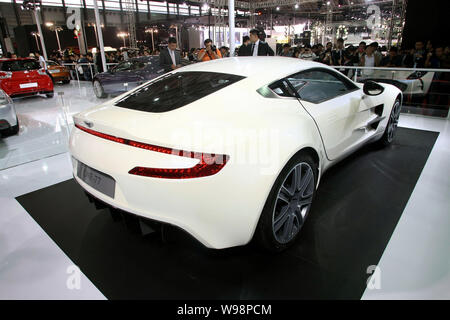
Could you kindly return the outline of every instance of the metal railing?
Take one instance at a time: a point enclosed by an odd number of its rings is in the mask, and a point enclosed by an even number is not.
[[[416,68],[386,67],[339,66],[332,66],[356,82],[362,82],[372,79],[379,82],[383,82],[393,84],[402,90],[404,99],[403,113],[409,113],[441,117],[450,119],[450,69]],[[89,63],[64,63],[62,64],[70,69],[72,80],[77,80],[80,87],[80,80],[91,81],[98,72],[96,64],[87,62]],[[108,70],[119,63],[107,63]],[[82,73],[79,72],[81,67]]]
[[[82,74],[84,79],[83,80],[89,81],[93,79],[93,78],[98,72],[97,66],[93,63],[88,62],[86,63],[62,63],[62,66],[64,66],[68,68],[70,72],[71,76],[72,79],[75,80],[80,81],[80,73],[78,67],[81,67],[83,72]],[[109,70],[113,67],[119,63],[106,63],[107,67],[108,71]],[[85,74],[86,71],[88,75],[86,78],[86,73]],[[87,67],[88,68],[83,68],[83,67]]]
[[[417,72],[415,71],[424,72],[450,72],[450,69],[446,69],[418,68],[414,68],[392,67],[373,67],[353,66],[329,66],[336,69],[341,69],[362,70],[381,70],[394,72],[399,71],[406,71]],[[356,78],[352,79],[356,82]],[[356,72],[355,75],[356,76]]]

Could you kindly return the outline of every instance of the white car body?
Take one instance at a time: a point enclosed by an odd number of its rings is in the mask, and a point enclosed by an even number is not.
[[[148,144],[181,150],[229,155],[229,160],[219,172],[210,176],[187,179],[170,179],[146,177],[129,174],[130,169],[139,166],[154,168],[190,168],[196,165],[200,160],[137,148],[101,138],[78,128],[73,129],[70,140],[70,149],[73,159],[75,179],[89,194],[114,207],[143,217],[178,226],[188,232],[207,247],[218,249],[247,244],[252,238],[263,207],[275,180],[291,157],[301,150],[307,150],[318,159],[319,178],[327,168],[368,142],[379,139],[385,130],[394,101],[402,93],[396,87],[383,83],[384,92],[376,97],[363,94],[362,84],[354,83],[355,89],[336,98],[316,104],[289,97],[278,97],[272,92],[268,92],[274,97],[265,97],[257,91],[275,81],[301,71],[313,68],[321,68],[337,73],[331,68],[319,63],[279,57],[241,57],[217,60],[187,66],[172,72],[214,72],[239,75],[245,78],[194,102],[169,112],[155,113],[132,110],[115,106],[117,102],[148,84],[74,116],[75,124],[102,133]],[[268,146],[263,163],[252,161],[238,161],[242,154],[255,147],[255,140],[249,135],[241,136],[239,148],[235,148],[236,142],[226,143],[230,133],[246,131],[255,132],[274,132],[274,143]],[[114,178],[116,184],[114,197],[110,197],[90,186],[77,176],[77,165],[79,161]],[[184,141],[180,136],[181,132],[181,137],[191,135],[197,138]],[[371,122],[379,120],[376,130],[370,127]],[[378,109],[376,115],[374,106],[385,105]]]
[[[402,90],[404,96],[409,96],[418,97],[425,96],[429,92],[434,76],[435,72],[424,72],[423,76],[420,72],[417,76],[417,73],[412,71],[386,70],[376,70],[368,77],[377,81],[383,82],[385,80],[389,81],[388,83],[394,84],[398,83],[404,86],[404,90]]]

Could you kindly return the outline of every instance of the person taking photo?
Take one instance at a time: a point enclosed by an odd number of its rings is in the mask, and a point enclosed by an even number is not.
[[[222,58],[222,56],[220,52],[215,45],[214,46],[211,39],[206,39],[204,42],[205,48],[202,49],[198,54],[198,61],[208,61]]]

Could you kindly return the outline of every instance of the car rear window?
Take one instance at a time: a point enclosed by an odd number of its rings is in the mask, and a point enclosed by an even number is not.
[[[244,77],[236,75],[210,72],[178,72],[180,73],[169,74],[158,79],[124,97],[116,103],[116,106],[135,110],[158,113],[170,111],[184,106],[228,86],[244,78]]]
[[[6,61],[2,62],[1,66],[1,70],[4,71],[23,71],[40,69],[41,68],[40,64],[36,61],[31,59],[27,60],[18,60]]]

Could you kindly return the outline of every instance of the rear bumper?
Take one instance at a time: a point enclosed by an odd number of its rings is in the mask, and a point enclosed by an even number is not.
[[[70,152],[73,158],[73,172],[76,180],[84,190],[96,198],[112,207],[149,219],[173,225],[186,231],[207,247],[219,249],[246,244],[251,240],[268,193],[273,181],[271,176],[259,174],[259,169],[227,163],[221,171],[214,175],[206,177],[189,179],[166,179],[145,177],[128,174],[129,170],[137,166],[176,168],[189,168],[194,166],[199,160],[135,148],[99,138],[74,128],[70,140]],[[88,185],[77,176],[77,160],[112,177],[116,181],[114,198],[109,197]]]
[[[11,97],[16,97],[32,95],[37,94],[43,94],[53,92],[53,83],[51,79],[48,75],[44,75],[35,78],[22,81],[5,79],[0,82],[0,86],[3,91],[7,93]],[[20,88],[20,84],[27,83],[31,83],[36,82],[38,86],[29,88]]]
[[[16,98],[28,96],[40,94],[44,94],[53,93],[53,90],[49,91],[32,91],[26,92],[14,93],[10,94],[11,99],[12,98]]]
[[[54,73],[50,75],[53,77],[54,81],[59,81],[70,80],[70,76],[69,72],[65,72],[61,73]]]

